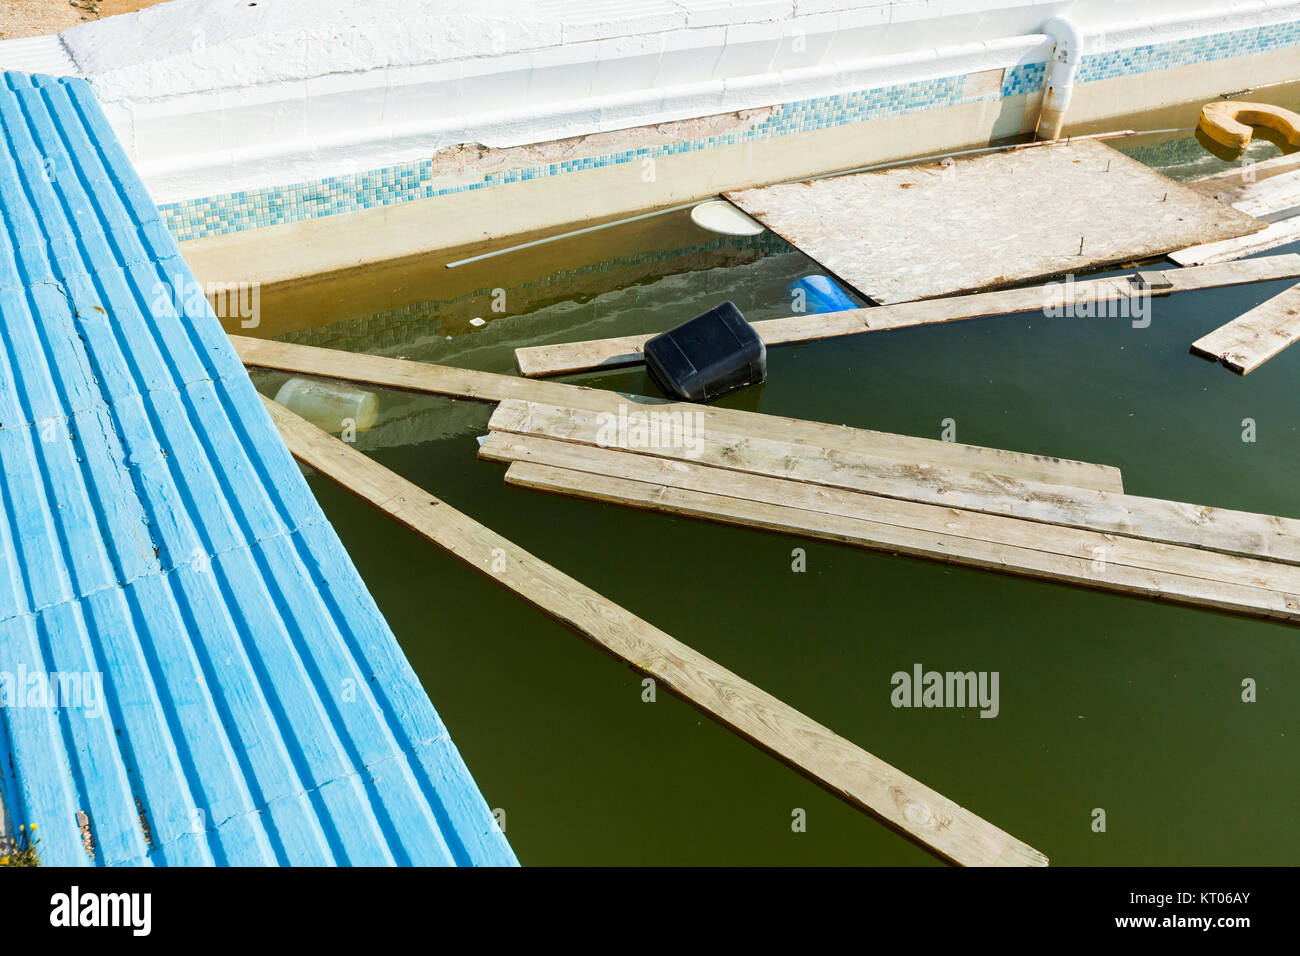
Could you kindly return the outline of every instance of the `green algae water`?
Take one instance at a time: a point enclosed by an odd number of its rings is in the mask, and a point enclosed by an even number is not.
[[[378,461],[920,781],[1047,854],[1054,864],[1294,864],[1300,857],[1295,813],[1300,789],[1300,633],[1292,627],[881,553],[509,488],[502,467],[475,458],[491,406],[369,388],[380,399],[380,420],[356,445]],[[926,852],[834,797],[661,689],[645,702],[641,675],[317,475],[310,483],[372,591],[524,864],[937,864]],[[1129,493],[1300,518],[1300,432],[1296,404],[1300,346],[1284,352],[1244,379],[1187,353],[1191,342],[1289,286],[1281,281],[1156,298],[1147,329],[1124,318],[1058,318],[1021,314],[772,348],[767,383],[723,399],[731,407],[933,438],[953,429],[959,442],[1118,465]],[[752,320],[789,315],[788,282],[823,270],[774,236],[724,240],[696,229],[684,212],[479,263],[467,278],[437,261],[310,291],[264,295],[265,331],[286,340],[510,373],[514,347],[667,329],[729,298]],[[894,674],[925,670],[998,673],[998,709],[893,707]],[[1227,167],[1184,132],[1121,141],[1130,154],[1184,177]],[[640,367],[560,379],[622,391],[658,395]],[[272,396],[289,376],[255,372],[258,387]],[[1193,126],[1195,111],[1181,110],[1162,126]],[[1278,151],[1263,141],[1251,153],[1261,159]],[[1255,702],[1243,702],[1244,681],[1254,682]]]

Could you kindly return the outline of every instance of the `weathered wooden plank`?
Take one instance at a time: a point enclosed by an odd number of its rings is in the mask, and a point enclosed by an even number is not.
[[[784,439],[830,449],[871,452],[882,456],[985,470],[1050,483],[1118,491],[1123,489],[1119,470],[1114,467],[961,444],[693,404],[672,404],[608,391],[558,383],[534,381],[518,377],[230,335],[234,347],[246,365],[490,402],[519,399],[618,414],[644,407],[701,416],[706,427],[733,430],[757,427]],[[1296,256],[1297,272],[1300,276],[1300,256]]]
[[[1237,172],[1235,181],[1216,181],[1212,187],[1208,184],[1200,184],[1200,191],[1245,213],[1258,217],[1265,217],[1286,211],[1300,205],[1300,168],[1264,178],[1246,178],[1241,170]]]
[[[690,703],[850,803],[866,811],[942,858],[962,865],[1047,865],[1046,856],[910,777],[619,606],[282,407],[267,401],[273,420],[294,456],[590,640],[651,676]]]
[[[1093,560],[935,532],[925,532],[861,518],[810,511],[782,505],[516,460],[507,468],[506,480],[509,484],[668,513],[814,538],[1088,587],[1112,589],[1159,600],[1167,600],[1293,623],[1300,622],[1297,600],[1277,592],[1153,571],[1121,564],[1107,564],[1104,574],[1098,574]]]
[[[1216,194],[1221,190],[1247,185],[1253,182],[1261,182],[1300,170],[1300,153],[1290,153],[1257,162],[1245,162],[1231,166],[1218,172],[1187,181],[1185,185],[1215,198],[1221,198]],[[1229,198],[1220,201],[1231,201]]]
[[[1296,285],[1259,305],[1193,343],[1190,349],[1195,353],[1221,362],[1239,375],[1247,374],[1300,339],[1300,285]]]
[[[1300,204],[1300,155],[1286,155],[1247,166],[1236,167],[1187,183],[1190,187],[1207,196],[1250,215],[1270,219],[1267,229],[1242,237],[1200,244],[1170,253],[1169,258],[1184,266],[1227,262],[1300,239],[1300,216],[1294,212]]]
[[[1058,302],[1064,304],[1065,288],[1063,284],[983,293],[870,308],[851,309],[832,313],[806,314],[752,322],[766,346],[770,346],[875,331],[1042,309]],[[644,343],[659,333],[648,333],[603,339],[516,348],[516,365],[524,377],[541,377],[642,363]],[[1126,278],[1108,278],[1074,283],[1071,289],[1074,301],[1112,301],[1131,297],[1136,290]]]
[[[1097,141],[1076,141],[1036,150],[1004,153],[728,192],[725,197],[877,303],[894,303],[987,289],[1156,256],[1191,245],[1237,237],[1261,230],[1265,224],[1245,214],[1231,210]],[[1026,215],[1026,210],[1049,210],[1051,215]]]
[[[724,470],[715,467],[546,438],[493,431],[479,448],[480,458],[504,462],[519,461],[697,491],[891,525],[921,533],[919,540],[930,534],[977,540],[1090,561],[1096,588],[1129,591],[1124,582],[1112,580],[1107,572],[1112,564],[1178,576],[1185,589],[1182,598],[1188,603],[1220,608],[1214,588],[1199,588],[1194,579],[1276,592],[1300,606],[1300,567],[1169,545],[1156,542],[871,495],[773,477]],[[1018,570],[1009,559],[1008,570]]]
[[[1183,266],[1200,266],[1227,263],[1248,255],[1268,250],[1300,239],[1300,215],[1270,223],[1264,230],[1244,237],[1193,246],[1169,254],[1170,259]]]
[[[740,434],[712,429],[691,434],[689,441],[673,439],[670,426],[660,425],[658,440],[611,421],[610,417],[574,409],[513,401],[500,403],[489,424],[493,430],[536,435],[645,454],[879,495],[1132,537],[1290,563],[1300,563],[1300,520],[1030,481],[993,474],[914,464],[841,450],[826,451],[769,438],[757,433]]]
[[[1132,283],[1121,277],[1060,283],[814,315],[797,315],[751,323],[767,346],[772,346],[855,334],[1030,311],[1053,311],[1074,303],[1120,302],[1137,294]],[[580,372],[642,363],[644,344],[658,332],[516,349],[516,365],[525,377],[539,377]],[[1238,262],[1228,262],[1144,274],[1150,284],[1170,283],[1168,288],[1156,294],[1300,277],[1300,255],[1288,254]]]

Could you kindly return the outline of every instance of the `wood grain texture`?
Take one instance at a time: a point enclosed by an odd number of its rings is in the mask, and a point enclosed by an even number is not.
[[[1151,257],[1196,244],[1239,237],[1265,228],[1262,222],[1210,200],[1101,142],[1080,140],[1040,149],[1003,153],[728,192],[724,196],[873,301],[887,304],[999,287]],[[1026,215],[1026,210],[1051,210],[1047,215]]]
[[[1059,283],[813,315],[798,315],[751,323],[767,346],[1023,312],[1044,311],[1073,302],[1115,302],[1134,296],[1134,285],[1123,277],[1075,281],[1071,286]],[[525,377],[542,377],[643,363],[643,345],[658,332],[516,349],[516,364]],[[1144,272],[1149,283],[1169,282],[1171,287],[1158,294],[1300,277],[1300,255],[1289,254],[1239,262],[1225,261],[1189,268]],[[1265,236],[1277,223],[1255,236]]]
[[[1105,490],[1123,490],[1119,469],[1110,466],[774,416],[712,406],[669,403],[631,395],[559,383],[533,381],[512,376],[237,336],[229,337],[246,365],[489,402],[520,399],[600,412],[616,413],[643,408],[702,415],[707,427],[733,431],[758,428],[789,441],[937,464],[985,470],[1050,483]],[[1295,258],[1300,276],[1300,258]]]
[[[1215,198],[1222,198],[1216,194],[1222,189],[1230,189],[1240,185],[1245,185],[1248,181],[1259,182],[1278,176],[1285,175],[1300,170],[1300,153],[1291,153],[1248,164],[1238,164],[1208,175],[1186,181],[1185,185]]]
[[[850,803],[866,811],[941,858],[962,865],[1045,866],[1046,856],[910,777],[619,606],[282,407],[266,399],[272,418],[294,457],[313,468],[608,651],[652,677],[695,706]]]
[[[1264,230],[1244,237],[1193,246],[1170,253],[1169,258],[1178,264],[1189,267],[1228,263],[1248,255],[1268,250],[1300,239],[1300,215],[1270,223]]]
[[[1270,221],[1266,229],[1243,237],[1199,244],[1170,253],[1169,258],[1183,266],[1192,266],[1227,262],[1300,239],[1300,155],[1292,154],[1244,166],[1239,166],[1187,183],[1189,187],[1237,210]]]
[[[478,449],[480,458],[501,462],[526,461],[560,468],[657,484],[891,525],[920,532],[1001,544],[1092,561],[1096,587],[1113,588],[1105,570],[1112,564],[1280,593],[1300,608],[1300,567],[1163,544],[1142,539],[1049,525],[1037,522],[872,495],[773,477],[724,470],[710,466],[539,437],[493,431]]]
[[[1296,285],[1259,305],[1193,343],[1190,349],[1196,354],[1219,361],[1237,374],[1247,374],[1300,339],[1300,285]]]
[[[517,460],[508,467],[506,481],[513,485],[758,529],[796,535],[1091,588],[1101,589],[1295,624],[1300,622],[1300,605],[1295,597],[1274,591],[1154,570],[1128,564],[1107,562],[1099,573],[1097,559],[932,531],[922,531],[880,521],[824,511],[815,511],[712,492],[569,469]]]
[[[609,417],[574,409],[513,401],[500,404],[489,422],[493,430],[536,435],[781,478],[878,495],[1071,527],[1294,564],[1300,563],[1300,520],[1016,479],[1006,476],[908,463],[853,452],[797,446],[753,431],[744,434],[708,429],[688,443],[660,442],[644,448],[637,434],[612,428]]]
[[[1253,167],[1249,167],[1249,172],[1241,169],[1234,171],[1234,178],[1199,184],[1198,190],[1247,214],[1259,217],[1275,215],[1300,206],[1300,168],[1260,178]],[[1198,188],[1198,183],[1192,183],[1193,188]]]

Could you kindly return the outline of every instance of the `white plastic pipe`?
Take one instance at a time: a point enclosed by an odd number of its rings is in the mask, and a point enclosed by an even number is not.
[[[364,432],[373,427],[378,419],[379,403],[375,394],[350,384],[297,377],[286,380],[277,393],[274,400],[323,430],[335,434],[349,431]]]
[[[1070,101],[1078,66],[1082,57],[1084,40],[1082,32],[1072,20],[1064,17],[1057,17],[1047,21],[1042,31],[1055,39],[1055,49],[1049,61],[1044,83],[1042,102],[1036,133],[1037,137],[1044,140],[1059,139]]]

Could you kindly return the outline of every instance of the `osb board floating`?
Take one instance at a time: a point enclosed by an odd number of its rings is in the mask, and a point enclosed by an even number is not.
[[[1065,144],[725,193],[726,197],[875,302],[894,303],[991,288],[1137,260],[1204,243],[1240,237],[1265,228],[1265,223],[1179,184],[1100,142],[1082,140]]]

